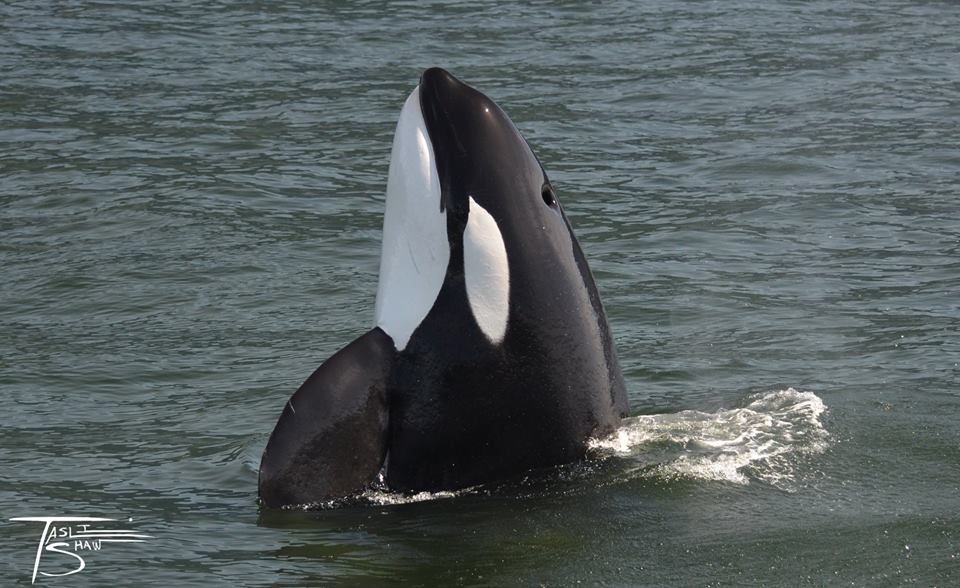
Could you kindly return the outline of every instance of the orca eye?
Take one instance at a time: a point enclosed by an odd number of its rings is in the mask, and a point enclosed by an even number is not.
[[[555,193],[552,187],[549,183],[545,183],[542,187],[541,191],[541,195],[544,202],[547,206],[553,206],[556,202],[556,198]]]

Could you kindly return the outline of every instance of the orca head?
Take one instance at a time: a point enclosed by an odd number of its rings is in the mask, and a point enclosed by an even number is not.
[[[537,289],[537,274],[563,266],[583,277],[577,266],[579,250],[548,177],[535,154],[509,118],[493,100],[438,67],[424,71],[419,84],[406,101],[397,126],[389,172],[380,275],[376,307],[376,324],[392,337],[398,350],[403,349],[413,332],[430,311],[447,277],[462,276],[471,310],[480,329],[492,343],[499,343],[506,335],[512,288]]]
[[[463,230],[469,217],[471,198],[496,217],[498,223],[510,220],[519,227],[528,227],[547,217],[556,217],[559,211],[554,192],[539,161],[525,139],[502,109],[490,98],[459,80],[441,68],[430,68],[423,73],[419,88],[421,109],[434,149],[442,197],[441,207],[452,211],[454,219],[453,229]]]

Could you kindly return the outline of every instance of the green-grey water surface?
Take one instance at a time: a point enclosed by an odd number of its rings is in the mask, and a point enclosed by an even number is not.
[[[950,1],[679,1],[576,3],[185,2],[13,0],[0,6],[0,572],[3,585],[29,585],[40,526],[10,517],[68,515],[118,518],[152,537],[146,544],[112,545],[86,557],[87,569],[70,577],[38,577],[37,584],[71,586],[419,586],[957,585],[960,570],[960,7]],[[387,166],[396,116],[423,67],[441,65],[496,99],[527,137],[550,174],[598,281],[618,346],[635,418],[611,457],[479,491],[412,499],[383,495],[356,506],[322,512],[259,513],[255,475],[261,451],[287,397],[321,361],[371,326]],[[67,572],[74,562],[50,557],[44,571]]]

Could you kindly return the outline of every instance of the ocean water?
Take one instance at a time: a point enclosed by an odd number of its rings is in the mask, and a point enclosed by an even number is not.
[[[185,2],[11,0],[0,9],[0,584],[29,586],[43,524],[14,517],[103,517],[148,539],[81,551],[86,569],[64,577],[37,575],[36,584],[55,586],[850,586],[953,586],[960,583],[960,31],[960,5],[946,1],[677,1],[578,3]],[[379,490],[332,511],[260,513],[255,499],[258,457],[286,399],[317,364],[370,327],[376,288],[386,171],[396,116],[423,68],[440,65],[491,96],[508,112],[544,162],[598,281],[627,381],[633,415],[614,436],[594,442],[594,460],[460,492],[400,496]],[[46,552],[39,573],[65,573],[79,565],[72,556]]]

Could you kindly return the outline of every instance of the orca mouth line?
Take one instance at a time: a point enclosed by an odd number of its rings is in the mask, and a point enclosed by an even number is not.
[[[447,149],[454,148],[457,156],[464,156],[467,151],[465,144],[461,139],[460,132],[453,113],[449,110],[448,105],[467,98],[464,91],[471,89],[441,68],[433,67],[423,72],[420,79],[420,101],[421,111],[428,126],[431,130],[431,136],[439,129],[444,129],[448,136],[446,145]],[[444,210],[442,200],[440,210]]]

